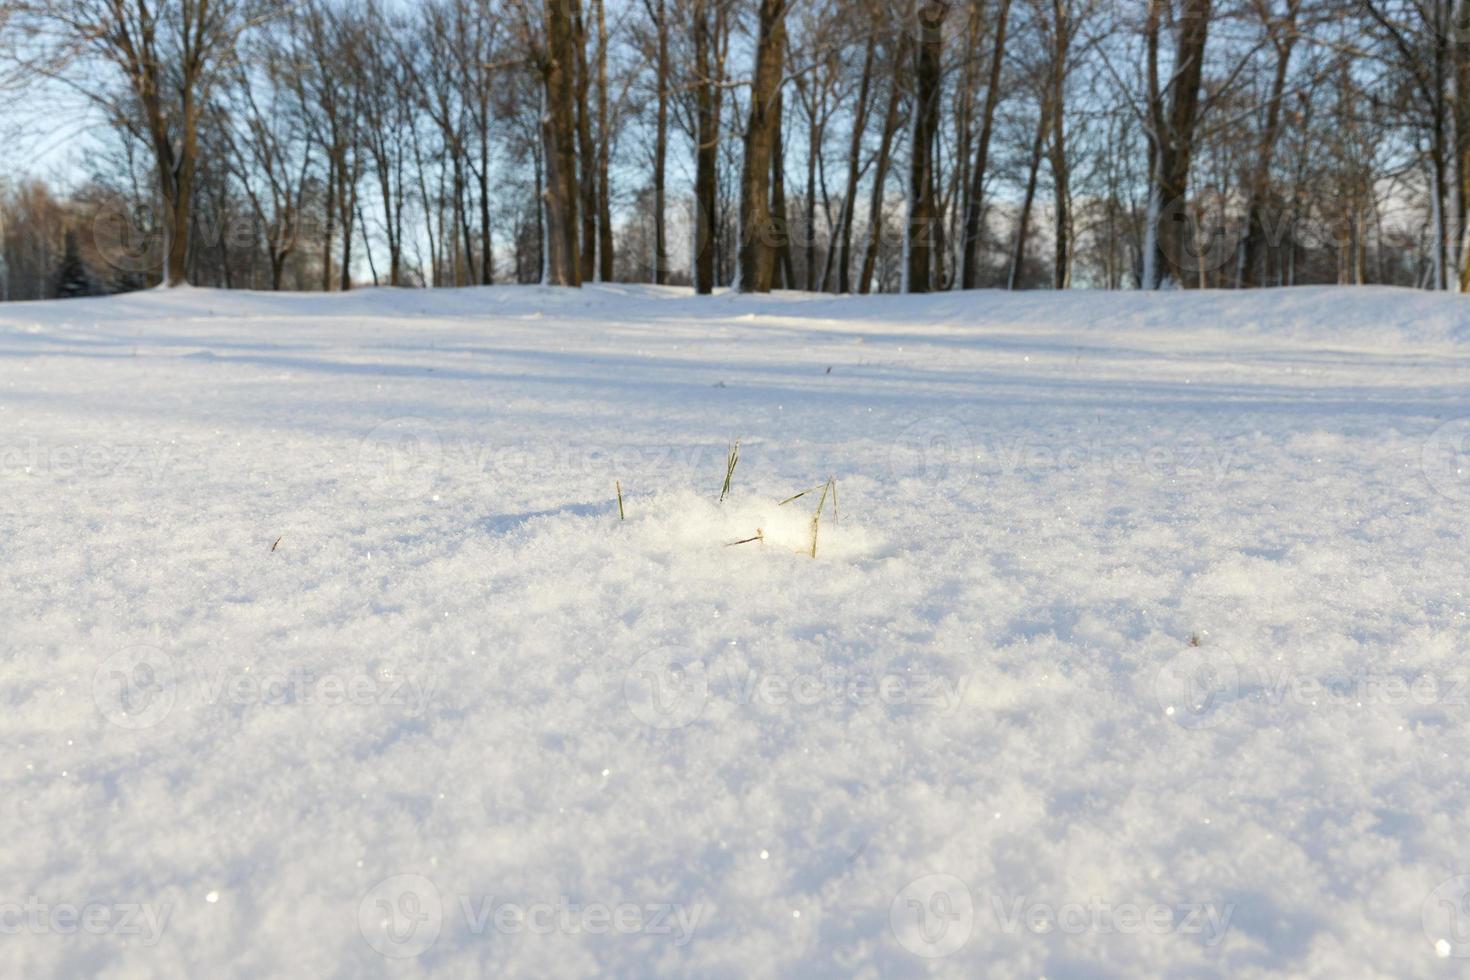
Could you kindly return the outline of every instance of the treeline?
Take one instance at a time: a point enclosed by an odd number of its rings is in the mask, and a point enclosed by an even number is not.
[[[0,181],[0,298],[22,299],[183,283],[254,289],[347,289],[358,283],[404,286],[635,281],[752,291],[923,292],[967,288],[1191,288],[1375,282],[1458,290],[1470,283],[1470,0],[429,0],[409,6],[369,0],[0,0],[1,84],[14,99],[88,105],[102,125],[89,141],[87,173],[61,187],[18,175]]]

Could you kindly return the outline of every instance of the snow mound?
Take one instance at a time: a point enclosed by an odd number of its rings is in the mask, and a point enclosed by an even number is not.
[[[745,575],[762,560],[785,567],[788,554],[812,559],[814,519],[821,492],[817,491],[787,505],[754,499],[744,494],[736,494],[719,504],[686,489],[641,498],[631,497],[624,500],[628,518],[616,527],[606,527],[606,520],[593,520],[590,527],[578,526],[572,533],[616,533],[616,546],[641,550],[651,557],[671,558],[681,555],[705,555],[708,561],[737,565]],[[848,563],[875,555],[880,545],[880,540],[841,515],[839,490],[838,505],[827,502],[817,532],[816,559]]]

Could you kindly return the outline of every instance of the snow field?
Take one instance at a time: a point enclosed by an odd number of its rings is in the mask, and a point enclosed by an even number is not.
[[[283,297],[187,292],[0,309],[0,821],[0,973],[23,976],[1195,976],[1458,977],[1470,952],[1467,745],[1466,517],[1470,515],[1470,318],[1453,298],[1380,290],[1165,296],[689,297],[677,291],[602,286],[573,296],[526,289]],[[824,513],[817,559],[805,553],[815,501],[777,502],[836,476],[839,513]],[[718,503],[728,445],[742,440],[731,499]]]

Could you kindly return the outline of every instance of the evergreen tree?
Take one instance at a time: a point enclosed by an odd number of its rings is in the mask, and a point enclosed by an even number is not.
[[[94,277],[81,257],[77,239],[75,232],[69,230],[65,237],[65,253],[57,273],[54,290],[54,297],[61,299],[94,296],[101,292]]]

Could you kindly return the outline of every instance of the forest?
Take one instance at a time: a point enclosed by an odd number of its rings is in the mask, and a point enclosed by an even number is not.
[[[164,284],[264,290],[345,290],[358,286],[447,287],[502,283],[642,282],[750,292],[919,293],[964,289],[1165,289],[1380,283],[1457,292],[1470,283],[1466,212],[1470,175],[1470,3],[1465,0],[423,0],[0,0],[0,131],[11,146],[39,145],[65,120],[65,162],[0,174],[0,298],[18,300],[115,292]]]

